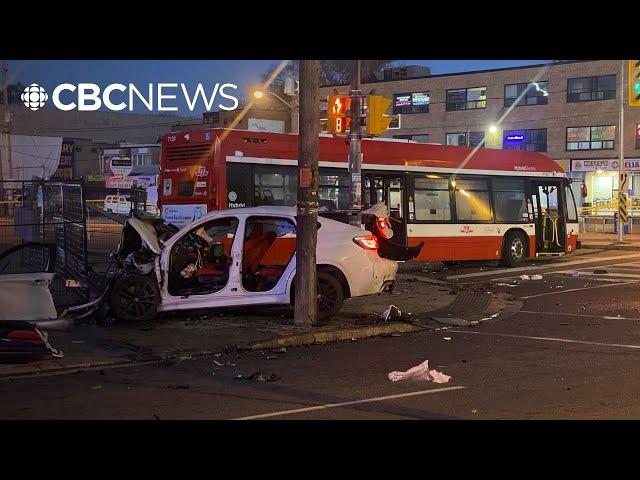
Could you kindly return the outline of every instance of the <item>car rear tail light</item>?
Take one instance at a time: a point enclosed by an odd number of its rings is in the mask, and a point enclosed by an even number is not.
[[[378,250],[378,242],[377,238],[373,235],[368,236],[364,236],[356,237],[352,240],[362,248],[369,250]]]
[[[376,222],[376,223],[378,230],[383,237],[387,239],[391,237],[387,234],[387,229],[391,229],[389,223],[386,218],[377,217]]]

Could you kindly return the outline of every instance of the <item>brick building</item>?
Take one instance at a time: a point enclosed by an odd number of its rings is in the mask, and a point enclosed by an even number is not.
[[[619,115],[621,62],[617,60],[560,62],[519,67],[386,80],[364,84],[362,88],[364,95],[373,92],[393,99],[389,113],[394,113],[394,122],[384,136],[410,139],[420,142],[473,146],[485,139],[488,148],[520,149],[543,152],[563,165],[576,180],[576,190],[584,181],[588,194],[583,203],[603,202],[618,195],[617,160],[619,156]],[[640,195],[640,109],[625,107],[624,143],[625,165],[631,174],[630,193]],[[349,85],[322,87],[320,97],[325,98],[336,90],[340,93],[348,93]],[[322,100],[321,110],[326,116],[326,100]],[[624,94],[627,86],[625,69]]]

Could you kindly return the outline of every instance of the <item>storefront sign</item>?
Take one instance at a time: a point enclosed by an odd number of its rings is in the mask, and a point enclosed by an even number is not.
[[[571,171],[578,172],[586,172],[602,170],[603,171],[617,171],[619,166],[619,160],[615,159],[601,159],[599,160],[571,160]],[[640,172],[640,159],[625,159],[623,170],[630,172]]]
[[[73,179],[74,167],[74,141],[72,140],[63,139],[59,163],[58,168],[55,173],[51,178],[56,179],[68,180]]]
[[[284,121],[280,120],[270,120],[266,119],[248,118],[248,130],[253,131],[259,131],[280,133],[284,133]]]

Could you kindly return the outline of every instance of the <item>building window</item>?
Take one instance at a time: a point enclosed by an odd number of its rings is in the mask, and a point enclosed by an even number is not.
[[[615,125],[608,125],[610,126],[572,127],[567,128],[566,141],[566,150],[610,150],[614,148],[615,130]]]
[[[406,139],[414,141],[418,143],[429,143],[429,134],[416,134],[414,135],[394,135],[393,138],[398,139]]]
[[[486,87],[477,87],[473,88],[446,90],[446,111],[455,111],[473,109],[480,109],[486,107]]]
[[[432,178],[415,178],[414,182],[415,210],[415,219],[419,221],[451,221],[451,209],[448,177],[439,177],[435,175],[431,175]]]
[[[473,147],[481,145],[484,141],[485,133],[480,131],[481,132],[468,132],[469,137],[467,142],[467,132],[463,132],[447,133],[445,139],[445,145],[462,146],[468,146]]]
[[[568,79],[567,96],[567,102],[575,102],[601,100],[615,99],[616,95],[616,75],[606,75],[608,76],[586,77]]]
[[[428,113],[430,100],[429,91],[419,92],[393,94],[393,114],[399,114]]]
[[[636,149],[639,150],[640,150],[640,124],[637,124],[636,131]]]
[[[531,129],[527,130],[509,130],[504,132],[503,141],[503,149],[508,150],[528,151],[543,152],[547,152],[547,129]]]
[[[535,105],[548,105],[548,81],[543,81],[541,82],[535,82],[512,84],[505,85],[505,91],[504,106],[508,107],[515,104],[516,106]]]

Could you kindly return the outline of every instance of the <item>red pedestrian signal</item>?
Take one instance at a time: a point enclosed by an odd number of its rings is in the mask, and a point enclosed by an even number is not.
[[[328,119],[327,126],[329,133],[334,134],[345,134],[351,122],[348,112],[351,101],[350,97],[346,95],[335,95],[329,97],[327,108]]]

